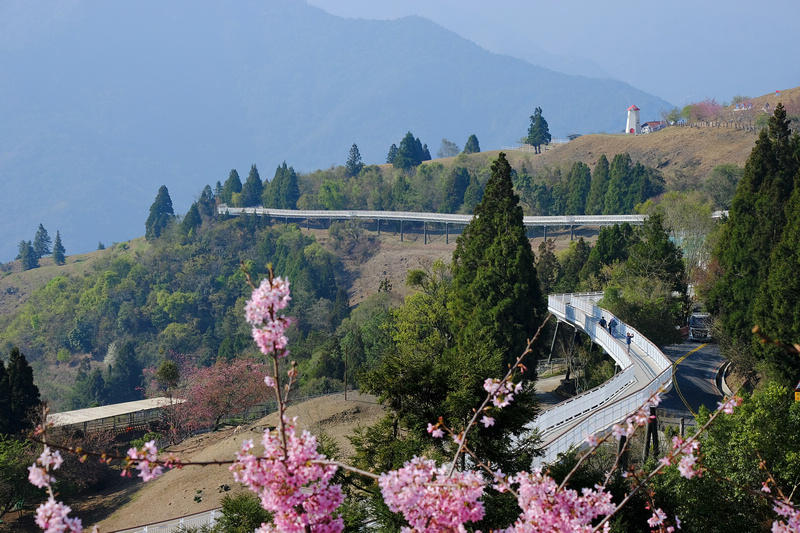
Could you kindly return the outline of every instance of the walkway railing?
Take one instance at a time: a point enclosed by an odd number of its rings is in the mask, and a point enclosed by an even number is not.
[[[642,405],[656,390],[670,388],[672,380],[672,364],[658,348],[636,330],[618,319],[617,336],[613,336],[606,329],[599,326],[598,320],[604,316],[609,323],[616,316],[608,311],[597,306],[594,302],[602,297],[601,293],[551,295],[548,299],[548,308],[560,321],[569,323],[588,334],[593,343],[597,344],[613,358],[622,369],[620,373],[602,385],[544,411],[533,423],[542,433],[545,444],[545,455],[539,462],[551,462],[572,447],[581,445],[589,434],[597,434],[610,430],[611,426],[622,421]],[[632,345],[630,353],[625,341],[628,332],[633,334]]]

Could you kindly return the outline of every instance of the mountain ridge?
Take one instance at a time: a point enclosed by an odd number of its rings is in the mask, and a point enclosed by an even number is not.
[[[297,0],[228,4],[216,1],[160,3],[108,3],[84,0],[63,7],[52,1],[53,15],[41,6],[9,9],[5,14],[31,28],[39,16],[45,26],[22,38],[8,37],[0,42],[0,69],[9,74],[0,81],[0,117],[7,126],[0,134],[0,173],[6,185],[7,205],[0,218],[8,237],[0,247],[0,258],[14,258],[19,240],[29,240],[40,222],[51,232],[60,231],[68,253],[90,251],[99,242],[121,242],[138,235],[159,185],[167,184],[177,212],[185,212],[204,185],[224,181],[231,167],[243,171],[256,162],[265,178],[284,160],[302,172],[344,163],[350,146],[356,142],[366,163],[383,163],[389,147],[410,130],[435,152],[443,137],[461,144],[474,132],[486,150],[514,142],[525,134],[534,108],[541,105],[554,136],[617,130],[624,126],[625,110],[632,102],[654,117],[670,104],[620,82],[563,75],[515,58],[492,53],[426,19],[411,16],[387,22],[339,18]]]

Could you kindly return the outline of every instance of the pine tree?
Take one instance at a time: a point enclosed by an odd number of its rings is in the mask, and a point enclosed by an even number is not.
[[[586,202],[585,215],[599,215],[603,213],[605,196],[608,188],[609,167],[609,163],[605,155],[601,155],[593,172],[591,182],[589,194]]]
[[[183,233],[188,235],[191,231],[202,224],[202,219],[200,215],[197,202],[194,202],[191,206],[189,210],[186,215],[181,222],[180,226]]]
[[[397,155],[398,148],[397,148],[396,144],[393,143],[390,147],[390,148],[387,155],[386,162],[388,164],[393,164],[394,160]]]
[[[607,191],[605,195],[603,213],[605,215],[612,215],[625,214],[632,186],[632,171],[631,166],[632,162],[628,153],[616,155],[611,163],[609,180]]]
[[[158,192],[154,202],[151,206],[149,216],[145,224],[146,228],[145,236],[147,240],[152,240],[159,237],[163,231],[172,221],[174,217],[174,213],[171,199],[167,187],[162,184]]]
[[[17,348],[13,347],[10,352],[7,370],[10,391],[9,400],[9,412],[10,416],[9,433],[14,434],[33,427],[31,415],[35,414],[31,411],[41,404],[39,389],[34,382],[33,371],[24,355]]]
[[[707,302],[713,311],[719,315],[724,332],[742,347],[750,346],[751,330],[754,324],[753,307],[763,279],[767,278],[773,249],[781,239],[786,223],[785,208],[794,188],[794,179],[800,169],[800,137],[791,134],[785,109],[779,103],[765,130],[761,131],[747,162],[730,209],[730,217],[723,229],[714,253],[723,272],[710,292]],[[784,339],[792,343],[797,339]]]
[[[572,167],[568,179],[568,196],[566,206],[565,214],[570,215],[583,215],[585,211],[587,198],[591,187],[591,173],[589,167],[585,164],[581,162],[575,162]]]
[[[66,251],[62,243],[59,230],[57,232],[55,240],[52,251],[53,259],[56,265],[65,265],[65,253]]]
[[[263,203],[264,207],[270,207],[278,209],[295,209],[300,195],[297,175],[293,168],[288,166],[284,160],[283,164],[277,167],[274,177],[264,189],[263,198]]]
[[[33,242],[33,248],[38,260],[51,253],[51,240],[47,231],[40,223]]]
[[[22,270],[29,270],[39,266],[39,260],[30,241],[24,241],[24,240],[19,243],[19,253],[16,259],[21,261]]]
[[[767,279],[763,281],[755,296],[754,315],[754,323],[759,325],[769,336],[788,342],[797,342],[800,338],[800,186],[796,183],[786,209],[786,223],[780,240],[772,251]],[[758,351],[770,362],[772,367],[787,385],[794,385],[800,378],[800,361],[795,357],[788,356],[785,352],[774,347],[758,346]]]
[[[547,145],[551,142],[551,137],[548,124],[542,115],[542,109],[536,106],[534,115],[530,116],[530,124],[527,139],[527,143],[535,148],[535,153],[541,153],[540,147],[543,145]]]
[[[216,215],[216,201],[214,193],[209,185],[206,185],[202,191],[197,203],[199,214],[205,219],[213,219]]]
[[[109,402],[116,403],[138,400],[142,398],[142,372],[143,368],[136,355],[133,341],[127,341],[118,349],[113,364],[109,366],[106,381]]]
[[[346,169],[348,176],[353,177],[357,176],[361,171],[364,167],[359,150],[356,144],[354,142],[350,150],[348,159],[346,163]]]
[[[468,154],[477,153],[481,152],[478,140],[475,134],[471,134],[466,142],[463,153]]]
[[[228,178],[223,185],[221,193],[219,196],[222,204],[230,205],[233,199],[233,193],[240,193],[242,188],[242,183],[237,171],[233,168],[229,174]]]
[[[251,207],[259,205],[262,200],[263,184],[255,164],[252,164],[248,177],[242,187],[240,199],[241,207]]]
[[[528,339],[539,325],[545,306],[538,282],[533,253],[523,223],[523,214],[518,198],[513,191],[510,166],[503,152],[492,165],[492,174],[486,186],[482,200],[475,210],[475,216],[458,238],[452,264],[454,297],[450,305],[458,345],[477,350],[498,350],[506,363],[515,360],[525,347]]]
[[[419,138],[415,138],[411,132],[408,132],[401,142],[399,147],[392,161],[393,166],[406,171],[416,167],[424,161],[432,159],[427,149],[427,145],[423,146]]]
[[[11,390],[9,382],[9,376],[2,358],[0,358],[0,435],[7,435],[11,433],[11,423],[12,419],[10,411],[11,399]]]

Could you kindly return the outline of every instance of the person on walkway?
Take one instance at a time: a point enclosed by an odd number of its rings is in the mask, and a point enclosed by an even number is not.
[[[615,334],[616,326],[619,324],[613,316],[612,318],[608,325],[609,327],[609,331],[612,336],[612,338]]]
[[[630,353],[630,349],[633,336],[633,334],[631,333],[627,333],[626,337],[626,341],[628,354]]]
[[[605,316],[601,316],[601,319],[599,320],[599,324],[603,329],[607,329],[607,323],[604,317]]]

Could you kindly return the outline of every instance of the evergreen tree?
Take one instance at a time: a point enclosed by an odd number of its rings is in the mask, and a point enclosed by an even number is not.
[[[56,265],[65,265],[65,249],[62,243],[59,230],[56,235],[56,236],[52,251],[53,259]]]
[[[163,231],[172,221],[174,217],[174,213],[171,199],[167,187],[162,184],[158,192],[154,202],[151,206],[149,216],[145,224],[146,228],[145,236],[147,240],[152,240],[159,237]]]
[[[134,343],[126,340],[118,349],[113,362],[108,369],[106,381],[109,403],[118,403],[142,399],[143,373],[143,368],[136,355]]]
[[[586,262],[581,270],[580,279],[585,281],[591,276],[597,276],[603,266],[611,265],[617,262],[624,262],[628,257],[629,247],[639,240],[633,229],[627,222],[623,224],[603,227],[600,231],[597,242],[590,252]]]
[[[445,213],[457,213],[464,200],[465,193],[470,183],[470,175],[467,169],[463,167],[453,167],[449,172],[445,181],[443,199],[438,212]]]
[[[599,215],[603,213],[605,196],[608,188],[609,170],[609,163],[605,155],[601,155],[592,174],[591,183],[588,197],[586,202],[585,215]]]
[[[13,347],[10,352],[7,370],[10,391],[9,400],[9,412],[10,416],[9,429],[9,434],[15,434],[23,430],[32,428],[33,424],[31,419],[32,411],[41,404],[39,389],[34,382],[33,371],[24,355],[17,348]]]
[[[535,148],[535,153],[541,153],[540,147],[543,145],[548,145],[551,140],[551,136],[547,122],[542,115],[542,110],[540,107],[536,107],[534,115],[530,116],[530,124],[527,139],[527,143]]]
[[[206,185],[201,194],[197,204],[199,214],[205,219],[213,219],[216,215],[216,202],[214,193],[209,185]]]
[[[432,158],[429,150],[427,146],[427,144],[423,144],[421,150],[421,161],[430,161]]]
[[[41,223],[40,223],[33,242],[33,248],[38,260],[51,253],[51,240],[47,231]]]
[[[779,103],[765,130],[761,131],[747,162],[730,209],[730,218],[724,226],[714,253],[722,271],[707,300],[711,309],[719,315],[723,331],[739,346],[746,349],[751,343],[751,329],[754,324],[753,307],[763,280],[768,277],[773,249],[780,242],[786,226],[786,204],[793,192],[795,179],[800,169],[800,139],[797,134],[791,134],[785,109]],[[797,339],[783,339],[794,343]]]
[[[581,270],[588,260],[591,252],[591,247],[582,237],[577,240],[570,243],[570,247],[564,255],[561,261],[561,267],[559,271],[559,276],[555,292],[576,292],[579,286]]]
[[[401,142],[396,154],[392,161],[393,166],[406,171],[416,167],[424,161],[430,159],[430,155],[422,144],[419,138],[415,138],[411,132],[408,132]]]
[[[480,183],[475,175],[471,174],[469,176],[469,184],[465,190],[463,198],[462,211],[473,212],[482,199],[485,190],[481,187]]]
[[[8,373],[4,361],[0,357],[0,436],[12,433],[11,428],[12,418],[10,410],[11,400],[11,391]]]
[[[463,153],[468,154],[477,153],[481,152],[478,140],[475,134],[471,134],[466,142]]]
[[[252,164],[248,177],[242,187],[240,199],[241,207],[251,207],[259,205],[262,200],[263,184],[255,164]]]
[[[523,223],[523,215],[518,198],[513,191],[510,166],[503,152],[492,165],[492,174],[486,186],[482,200],[475,210],[475,216],[458,238],[452,264],[454,297],[450,305],[458,345],[476,350],[497,350],[506,362],[514,361],[526,346],[527,339],[533,335],[544,313],[545,305],[540,289],[532,251]]]
[[[607,191],[605,195],[603,215],[615,215],[627,213],[626,206],[630,200],[628,198],[631,193],[632,183],[631,159],[628,153],[616,155],[611,163],[608,187]]]
[[[575,162],[572,166],[568,180],[568,197],[566,203],[565,215],[582,215],[585,213],[587,197],[588,197],[591,185],[591,173],[589,167],[585,164],[581,162]]]
[[[552,239],[548,239],[540,244],[538,251],[539,255],[536,264],[538,278],[542,293],[546,295],[553,293],[555,285],[559,277],[560,265],[558,259],[555,254],[555,244]]]
[[[21,261],[22,270],[29,270],[39,266],[39,260],[30,241],[26,241],[22,240],[19,245],[19,253],[16,259]]]
[[[763,281],[760,290],[755,294],[754,323],[760,325],[769,336],[787,342],[796,343],[800,338],[800,186],[796,183],[786,209],[786,223],[780,240],[772,251],[767,279]],[[784,384],[793,385],[800,379],[800,361],[795,357],[788,356],[785,352],[774,347],[756,345],[756,348],[769,363]],[[795,181],[800,180],[800,173]]]
[[[284,160],[283,164],[278,166],[274,176],[267,187],[265,187],[263,195],[263,206],[281,209],[295,209],[300,195],[297,175],[293,168],[288,166]]]
[[[393,143],[390,147],[390,148],[387,155],[386,162],[388,164],[393,164],[394,160],[397,155],[398,150],[397,145]]]
[[[221,203],[228,205],[232,203],[234,193],[240,193],[242,189],[242,183],[237,171],[233,169],[229,172],[229,176],[222,188],[221,194],[217,195],[221,198]]]
[[[364,166],[359,150],[356,144],[354,143],[351,148],[346,164],[346,169],[348,176],[353,177],[357,176],[360,173]]]
[[[191,206],[189,210],[186,215],[181,222],[181,230],[183,233],[188,235],[191,231],[202,224],[202,219],[200,215],[197,202],[194,202]]]

